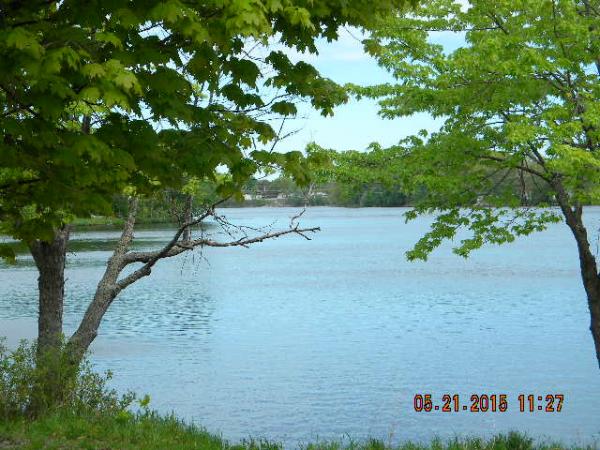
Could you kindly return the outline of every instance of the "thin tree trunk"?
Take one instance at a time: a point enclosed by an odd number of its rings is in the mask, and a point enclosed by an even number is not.
[[[557,199],[567,223],[572,232],[577,244],[580,263],[580,270],[583,284],[586,292],[590,316],[590,329],[593,339],[598,364],[600,368],[600,276],[599,278],[596,259],[591,250],[587,233],[583,220],[583,210],[581,206],[577,206],[573,207],[569,206],[569,198],[560,181],[555,181],[554,186],[557,193]]]
[[[589,245],[587,245],[587,250],[579,250],[580,265],[583,284],[586,292],[590,316],[590,329],[593,339],[598,364],[600,368],[600,280],[597,273],[597,268],[595,259],[589,250]],[[582,235],[576,238],[575,240],[587,243],[587,234],[582,225],[578,232]],[[580,232],[583,228],[583,233]]]
[[[129,204],[128,218],[124,226],[122,234],[118,244],[109,260],[104,274],[97,287],[93,300],[89,305],[79,326],[68,342],[69,356],[74,363],[79,363],[97,335],[101,321],[109,307],[121,290],[117,282],[119,276],[125,265],[123,258],[127,252],[132,240],[138,207],[138,198],[131,198]]]
[[[588,300],[590,310],[591,318],[591,322],[590,329],[594,340],[597,359],[600,367],[600,298],[596,297],[593,302]]]
[[[69,237],[69,229],[67,226],[55,232],[55,236],[51,242],[37,241],[30,243],[30,249],[39,273],[38,281],[39,299],[38,338],[38,352],[42,352],[59,346],[62,338],[64,289],[64,273],[66,258],[66,249]]]
[[[74,364],[79,364],[91,344],[97,336],[99,327],[103,317],[111,303],[116,297],[119,291],[114,285],[112,280],[107,280],[105,276],[98,285],[96,292],[92,301],[88,307],[82,320],[78,328],[69,341],[68,347],[70,360]]]

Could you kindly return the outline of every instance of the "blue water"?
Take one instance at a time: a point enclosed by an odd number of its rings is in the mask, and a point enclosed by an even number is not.
[[[172,411],[234,441],[250,436],[282,441],[290,446],[317,439],[377,437],[391,442],[463,435],[488,435],[516,428],[538,437],[582,444],[600,438],[600,376],[588,327],[589,318],[573,238],[564,224],[554,225],[547,231],[501,247],[488,247],[464,261],[444,247],[426,262],[408,263],[403,254],[427,227],[428,218],[405,224],[402,209],[312,208],[303,216],[302,223],[323,228],[310,242],[297,237],[287,237],[248,248],[210,249],[159,263],[151,276],[128,289],[113,303],[92,350],[96,367],[115,371],[114,386],[150,394],[153,407],[165,412]],[[78,249],[68,257],[66,311],[66,330],[73,330],[91,296],[109,253],[106,248],[119,233],[92,231],[74,234]],[[10,342],[34,335],[37,274],[30,258],[24,256],[17,267],[0,267],[0,335],[7,334]],[[413,410],[413,396],[418,393],[431,393],[438,405],[444,393],[458,393],[466,405],[471,394],[508,394],[509,406],[506,413],[418,413]],[[239,224],[286,226],[295,209],[249,208],[224,210],[229,219]],[[562,413],[519,413],[517,394],[562,394],[566,397]],[[137,232],[141,247],[159,246],[173,231],[159,227]],[[588,209],[585,216],[592,231],[600,225],[600,209]]]

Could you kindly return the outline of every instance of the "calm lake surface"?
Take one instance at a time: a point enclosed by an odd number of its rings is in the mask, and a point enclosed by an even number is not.
[[[387,441],[427,440],[434,436],[488,435],[512,429],[526,430],[534,436],[584,444],[600,438],[600,371],[595,360],[574,241],[565,225],[553,225],[550,230],[501,247],[489,247],[464,260],[451,254],[447,246],[434,254],[427,263],[407,263],[404,254],[428,225],[427,218],[404,225],[403,209],[311,208],[301,222],[323,228],[310,242],[291,236],[249,248],[209,249],[158,264],[151,277],[127,289],[111,307],[92,350],[96,367],[115,371],[114,386],[150,394],[153,408],[180,415],[230,439],[265,437],[293,446],[315,439],[378,437]],[[91,297],[118,231],[76,232],[67,270],[66,329],[73,330]],[[11,344],[35,332],[37,273],[30,258],[23,256],[16,267],[0,266],[0,335],[7,335]],[[508,394],[508,412],[415,413],[412,406],[415,393],[431,393],[438,405],[444,393],[460,394],[462,403],[468,406],[471,394]],[[241,224],[286,226],[298,209],[247,208],[223,210],[228,219]],[[519,413],[517,394],[562,394],[566,397],[562,413]],[[170,236],[167,227],[137,231],[141,247],[156,247]],[[600,209],[590,208],[585,213],[594,239],[600,222]]]

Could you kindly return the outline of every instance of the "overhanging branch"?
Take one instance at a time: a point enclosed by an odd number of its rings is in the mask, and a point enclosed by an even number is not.
[[[205,212],[195,219],[180,226],[171,239],[163,248],[157,251],[143,252],[127,252],[119,255],[119,263],[120,271],[130,264],[143,262],[143,266],[139,268],[121,280],[114,279],[114,288],[117,293],[121,291],[138,280],[150,274],[154,265],[160,260],[173,257],[190,250],[200,247],[248,247],[253,244],[293,234],[298,235],[308,240],[312,239],[307,234],[321,231],[319,227],[300,228],[299,224],[295,223],[293,218],[288,229],[263,233],[253,236],[244,235],[240,238],[227,241],[220,241],[204,238],[182,241],[180,240],[185,231],[191,227],[199,224],[211,216],[222,220],[215,212],[217,206],[229,199],[225,198],[209,207]]]
[[[288,229],[277,231],[270,231],[262,233],[257,229],[258,235],[252,236],[245,234],[240,238],[222,242],[213,239],[203,238],[192,240],[181,240],[183,233],[191,227],[199,224],[211,216],[217,218],[223,223],[225,219],[216,215],[215,208],[228,199],[226,198],[208,207],[204,213],[179,227],[169,242],[161,250],[146,252],[127,251],[133,239],[133,234],[137,209],[137,199],[131,199],[128,218],[117,246],[107,265],[104,275],[98,285],[94,298],[88,307],[79,327],[69,340],[69,344],[75,355],[80,357],[96,336],[102,318],[115,298],[121,291],[142,278],[150,275],[153,267],[159,260],[173,257],[199,247],[245,247],[271,239],[275,239],[287,235],[294,234],[310,240],[309,234],[320,231],[320,227],[300,228],[297,222],[298,215],[293,218]],[[119,281],[118,277],[125,268],[133,263],[144,263],[141,267]]]
[[[320,231],[320,227],[301,228],[297,225],[289,229],[266,233],[253,237],[245,237],[235,240],[222,242],[210,239],[201,238],[186,242],[181,242],[177,240],[170,241],[162,250],[155,252],[130,252],[124,255],[124,262],[126,266],[133,263],[145,263],[143,266],[121,280],[116,284],[118,290],[122,290],[141,278],[149,275],[153,266],[161,259],[170,258],[199,247],[249,247],[250,245],[292,234],[299,235],[307,240],[311,240],[308,234]]]

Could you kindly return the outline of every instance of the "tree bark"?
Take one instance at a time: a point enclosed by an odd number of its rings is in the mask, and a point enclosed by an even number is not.
[[[584,287],[586,292],[588,305],[590,313],[590,329],[594,344],[598,364],[600,369],[600,278],[598,274],[597,261],[591,250],[586,228],[583,222],[583,210],[581,206],[571,207],[569,203],[569,197],[560,181],[555,181],[554,186],[557,193],[557,199],[567,223],[576,241],[580,263],[580,270]]]
[[[58,348],[61,342],[62,336],[64,289],[65,280],[64,273],[66,258],[66,249],[69,237],[69,227],[65,226],[55,232],[53,240],[49,242],[36,240],[29,245],[30,249],[39,273],[38,281],[39,301],[38,334],[38,354],[47,350]]]
[[[73,364],[79,364],[91,344],[97,336],[100,324],[104,316],[110,305],[119,293],[112,281],[103,277],[97,288],[96,292],[92,301],[86,311],[84,317],[75,333],[71,337],[68,344],[69,357]]]
[[[87,350],[97,335],[101,321],[109,307],[120,291],[117,281],[121,272],[126,265],[124,259],[133,238],[138,206],[138,198],[131,198],[129,204],[128,218],[124,226],[122,234],[118,244],[108,261],[104,275],[98,284],[94,297],[89,305],[79,326],[68,342],[69,356],[74,362],[79,363]]]
[[[593,301],[590,301],[588,295],[588,300],[590,311],[591,319],[591,323],[590,328],[594,341],[597,359],[600,368],[600,298],[596,297]]]
[[[35,392],[28,407],[28,414],[33,416],[38,415],[48,408],[58,404],[63,400],[68,378],[77,372],[62,365],[63,313],[66,252],[69,235],[69,227],[65,226],[55,231],[53,239],[49,242],[36,240],[28,244],[39,273],[38,281],[39,301],[38,332],[36,364]]]

